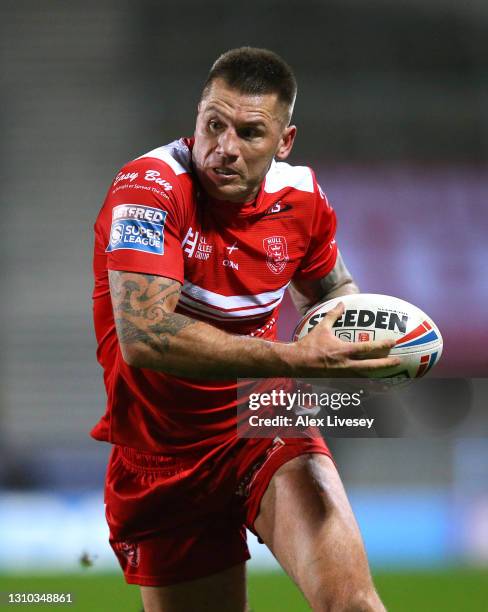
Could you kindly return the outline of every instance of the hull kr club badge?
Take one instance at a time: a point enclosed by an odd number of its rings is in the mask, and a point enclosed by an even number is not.
[[[289,259],[286,238],[282,236],[271,236],[263,240],[263,246],[267,255],[267,264],[269,269],[275,274],[280,274],[284,270]]]

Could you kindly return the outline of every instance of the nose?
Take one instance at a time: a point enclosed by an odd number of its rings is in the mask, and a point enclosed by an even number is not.
[[[216,152],[226,158],[235,159],[239,156],[239,146],[238,137],[234,129],[229,127],[220,133],[217,141],[217,145]]]

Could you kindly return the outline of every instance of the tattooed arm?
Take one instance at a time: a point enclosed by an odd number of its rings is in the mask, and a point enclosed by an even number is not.
[[[340,253],[338,251],[336,263],[331,272],[324,277],[313,281],[305,280],[294,280],[289,289],[290,294],[297,309],[303,316],[311,307],[320,302],[347,294],[358,293],[359,290],[344,262]]]
[[[176,375],[191,376],[197,373],[199,378],[230,378],[238,376],[257,376],[285,370],[284,362],[271,342],[228,334],[212,326],[183,315],[173,312],[178,302],[181,286],[179,282],[165,277],[109,270],[110,287],[116,327],[123,357],[129,365],[163,371]]]
[[[174,375],[213,379],[229,379],[239,377],[296,376],[321,376],[354,375],[358,369],[364,370],[396,364],[385,357],[391,343],[380,342],[346,343],[336,338],[331,331],[332,322],[343,312],[340,308],[332,311],[314,331],[297,343],[283,343],[229,334],[210,325],[174,312],[179,297],[181,286],[177,281],[158,276],[116,271],[109,271],[110,289],[118,338],[124,360],[131,366],[167,372]],[[359,357],[382,357],[357,361]]]

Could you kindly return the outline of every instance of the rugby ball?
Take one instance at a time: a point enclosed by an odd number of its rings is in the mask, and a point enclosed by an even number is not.
[[[373,340],[393,339],[397,342],[389,354],[401,358],[401,363],[397,366],[379,370],[371,374],[371,378],[417,378],[425,375],[439,360],[442,354],[443,342],[439,329],[430,317],[417,307],[399,298],[377,294],[352,294],[333,299],[316,306],[306,313],[295,330],[293,340],[298,340],[310,332],[326,315],[334,307],[341,301],[345,304],[345,312],[333,325],[333,333],[342,340],[352,342],[361,342]]]

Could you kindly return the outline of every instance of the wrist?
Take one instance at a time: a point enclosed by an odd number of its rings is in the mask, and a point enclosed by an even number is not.
[[[279,362],[279,370],[282,376],[289,377],[297,376],[300,370],[301,370],[302,362],[300,355],[299,345],[295,342],[281,342],[277,343],[273,343],[276,351]]]

